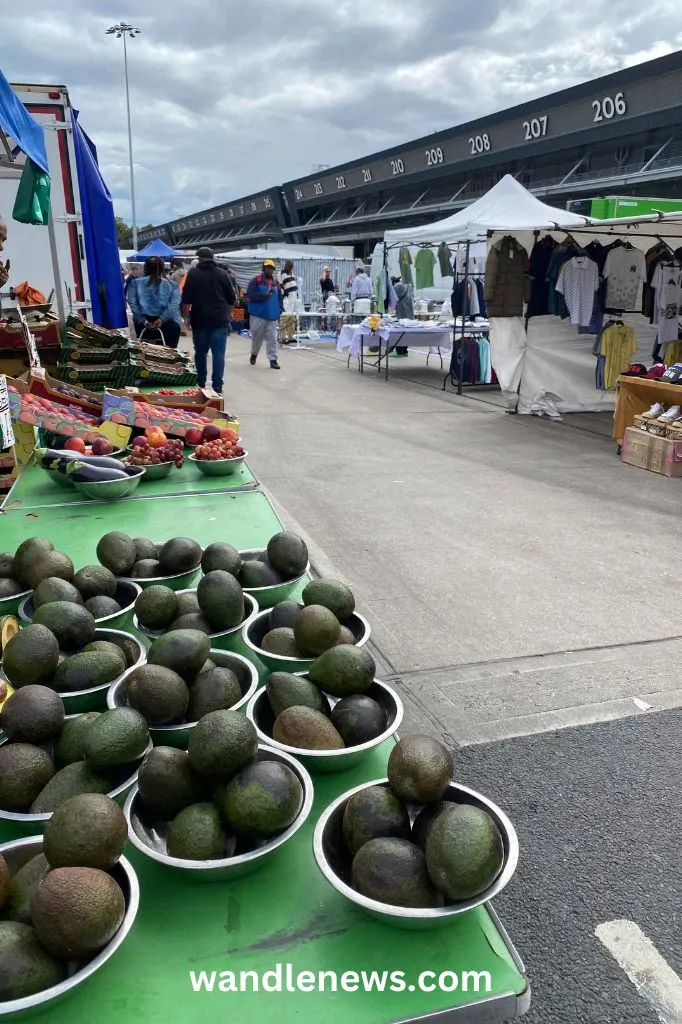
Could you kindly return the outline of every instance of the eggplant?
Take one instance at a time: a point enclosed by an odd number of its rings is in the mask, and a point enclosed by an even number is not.
[[[36,453],[40,456],[67,461],[78,461],[93,466],[98,466],[102,468],[121,469],[121,463],[115,458],[108,456],[102,456],[84,455],[74,451],[68,450],[36,449]]]
[[[102,467],[93,465],[89,462],[80,461],[76,460],[69,463],[66,470],[67,477],[75,482],[86,482],[90,483],[105,482],[111,482],[115,480],[124,480],[128,479],[128,474],[121,469],[120,466],[115,469],[107,467]]]

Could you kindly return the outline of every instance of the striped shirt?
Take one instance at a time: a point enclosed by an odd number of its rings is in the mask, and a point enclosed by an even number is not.
[[[298,292],[298,285],[295,276],[282,272],[280,276],[280,281],[282,288],[283,296],[286,297]]]

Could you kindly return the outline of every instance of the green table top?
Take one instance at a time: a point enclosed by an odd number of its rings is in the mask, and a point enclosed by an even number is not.
[[[233,476],[223,477],[205,477],[188,459],[180,470],[174,469],[166,479],[148,482],[142,481],[136,490],[127,501],[139,501],[144,499],[197,494],[226,493],[253,490],[259,486],[259,482],[245,462]],[[35,466],[27,466],[20,475],[2,505],[4,511],[35,508],[56,507],[66,505],[92,505],[92,501],[72,487],[62,486],[52,481],[49,473]],[[113,507],[120,508],[122,502],[113,502]]]
[[[49,1011],[52,1024],[91,1024],[94,1011],[101,1024],[127,1024],[132,1018],[160,1024],[189,1021],[216,1022],[231,1020],[246,1024],[319,1021],[333,1012],[333,1019],[361,1024],[388,1024],[508,995],[503,1013],[484,1017],[488,1021],[507,1019],[516,999],[528,985],[489,912],[484,907],[460,916],[441,929],[417,932],[395,929],[369,917],[330,887],[316,868],[312,851],[312,836],[319,813],[339,794],[367,780],[384,777],[390,742],[375,752],[371,760],[343,773],[314,776],[316,800],[307,824],[262,869],[232,882],[199,883],[165,868],[128,849],[141,883],[141,905],[133,930],[114,958],[69,998]],[[403,972],[408,991],[398,992],[330,991],[252,992],[252,982],[245,978],[248,991],[219,991],[220,972],[233,972],[238,985],[241,971],[274,971],[280,963],[285,981],[288,963],[295,979],[301,971],[350,972]],[[420,992],[417,979],[424,971],[442,972],[489,971],[490,992]],[[214,992],[194,991],[190,971],[217,973]],[[3,829],[0,836],[5,841],[13,837]]]

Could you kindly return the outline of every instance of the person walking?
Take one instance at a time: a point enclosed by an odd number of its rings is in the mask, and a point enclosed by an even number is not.
[[[392,283],[394,287],[397,298],[395,309],[395,316],[399,319],[414,319],[414,306],[412,294],[412,286],[402,283],[400,277],[392,277]],[[398,345],[395,350],[397,356],[408,357],[408,347]]]
[[[153,328],[161,334],[161,340],[144,339],[153,343],[160,343],[172,348],[177,348],[181,329],[180,294],[177,284],[164,276],[164,262],[158,257],[151,256],[144,262],[143,276],[132,279],[128,288],[127,300],[133,315],[133,322],[136,335],[139,339],[143,331]]]
[[[207,247],[197,249],[197,264],[188,271],[183,288],[182,299],[185,307],[191,307],[189,314],[193,337],[198,384],[201,389],[206,387],[208,371],[208,356],[210,352],[212,361],[211,383],[214,394],[221,395],[223,390],[227,340],[233,307],[236,301],[236,295],[228,273],[216,264],[213,250]]]
[[[250,360],[252,366],[256,364],[257,358],[264,340],[271,369],[280,369],[277,357],[278,324],[283,308],[283,303],[281,285],[274,278],[275,262],[271,259],[264,259],[262,266],[262,271],[250,281],[246,291],[246,298],[248,302],[252,342]]]
[[[361,265],[356,268],[356,272],[352,283],[350,299],[353,304],[353,313],[361,315],[369,315],[371,311],[371,299],[373,294],[371,281],[365,270],[364,266]]]

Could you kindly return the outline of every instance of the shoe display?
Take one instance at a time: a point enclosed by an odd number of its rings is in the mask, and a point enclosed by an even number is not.
[[[642,418],[647,419],[658,419],[662,415],[664,411],[664,406],[660,403],[656,403],[647,411],[642,414]]]
[[[279,370],[280,366],[277,360],[271,360],[270,363],[270,368]]]
[[[252,365],[252,366],[256,364],[257,356],[252,354],[251,353],[250,360],[250,365]]]
[[[664,413],[658,417],[658,422],[668,425],[670,425],[679,419],[682,410],[679,404],[671,407]]]

